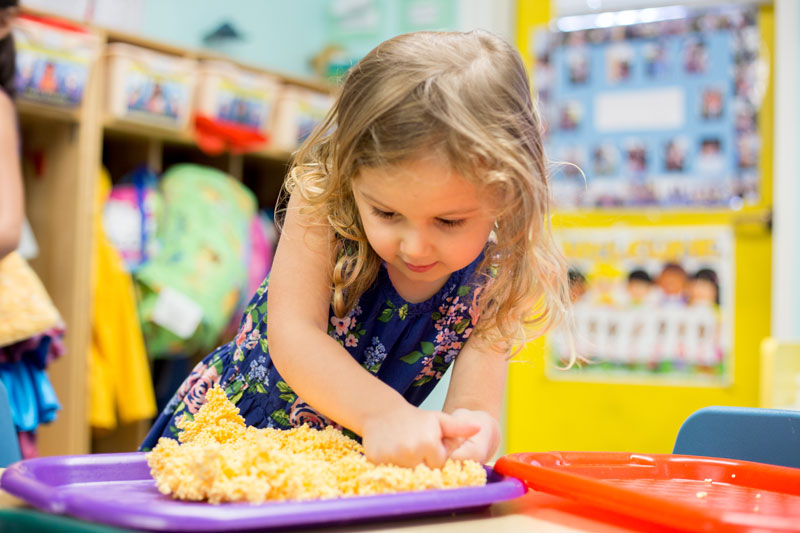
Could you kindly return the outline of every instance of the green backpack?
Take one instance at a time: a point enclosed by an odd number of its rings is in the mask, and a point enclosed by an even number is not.
[[[163,176],[160,185],[163,207],[157,226],[158,253],[134,274],[139,294],[139,310],[148,353],[153,358],[189,355],[207,352],[217,344],[219,337],[235,310],[242,290],[247,283],[247,264],[250,222],[256,210],[256,201],[252,193],[239,182],[218,170],[190,164],[172,166]]]

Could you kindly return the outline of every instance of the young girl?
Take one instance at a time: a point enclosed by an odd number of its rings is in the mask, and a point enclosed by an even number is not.
[[[538,117],[533,108],[525,69],[517,52],[503,40],[485,31],[464,33],[423,32],[398,36],[379,45],[351,69],[330,115],[298,151],[284,188],[289,200],[270,278],[261,285],[245,313],[236,339],[212,352],[195,368],[158,419],[141,447],[150,450],[161,436],[177,437],[176,420],[197,412],[209,387],[219,382],[250,426],[288,428],[306,423],[319,429],[331,424],[361,436],[368,459],[404,466],[441,466],[448,457],[486,462],[496,451],[499,440],[499,421],[510,347],[540,334],[561,319],[568,303],[567,266],[552,240],[549,229],[549,190]],[[443,412],[424,411],[418,408],[453,361],[455,365]]]

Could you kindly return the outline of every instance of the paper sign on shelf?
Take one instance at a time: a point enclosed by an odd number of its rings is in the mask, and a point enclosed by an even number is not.
[[[203,317],[203,310],[199,304],[184,294],[170,287],[165,286],[160,291],[153,310],[152,318],[153,322],[169,330],[182,339],[186,339],[194,334]]]

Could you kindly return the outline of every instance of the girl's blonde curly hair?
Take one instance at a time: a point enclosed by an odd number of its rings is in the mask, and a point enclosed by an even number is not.
[[[453,169],[498,200],[494,232],[477,271],[485,283],[478,300],[480,319],[473,334],[495,346],[515,344],[519,346],[564,319],[568,305],[567,264],[553,240],[549,224],[551,193],[541,135],[541,124],[533,104],[526,71],[518,53],[502,39],[485,31],[464,32],[420,32],[398,36],[380,44],[350,70],[332,110],[296,153],[283,190],[284,198],[295,191],[304,199],[313,218],[327,220],[340,243],[332,258],[332,305],[336,316],[345,316],[375,279],[382,262],[367,241],[350,184],[363,167],[386,167],[435,151],[446,157]]]

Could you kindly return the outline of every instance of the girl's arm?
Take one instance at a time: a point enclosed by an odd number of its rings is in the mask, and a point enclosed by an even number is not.
[[[331,289],[330,266],[334,251],[334,240],[328,224],[323,221],[313,221],[298,211],[304,202],[295,193],[290,200],[284,224],[271,271],[268,298],[268,338],[270,354],[278,372],[304,401],[335,421],[362,436],[367,457],[376,462],[389,462],[403,466],[413,466],[423,461],[430,466],[440,466],[448,455],[442,439],[468,437],[480,429],[470,420],[461,421],[443,413],[427,412],[412,406],[397,392],[364,369],[346,350],[327,334]]]
[[[454,459],[471,459],[484,463],[492,459],[497,450],[500,440],[500,420],[507,373],[508,352],[488,349],[478,349],[473,339],[469,339],[457,357],[455,362],[450,384],[443,410],[461,420],[473,422],[480,425],[480,431],[468,439],[451,439],[449,443],[450,457]]]
[[[21,230],[24,210],[24,202],[22,180],[19,159],[19,152],[16,119],[13,102],[4,91],[0,90],[0,260],[18,247]]]

